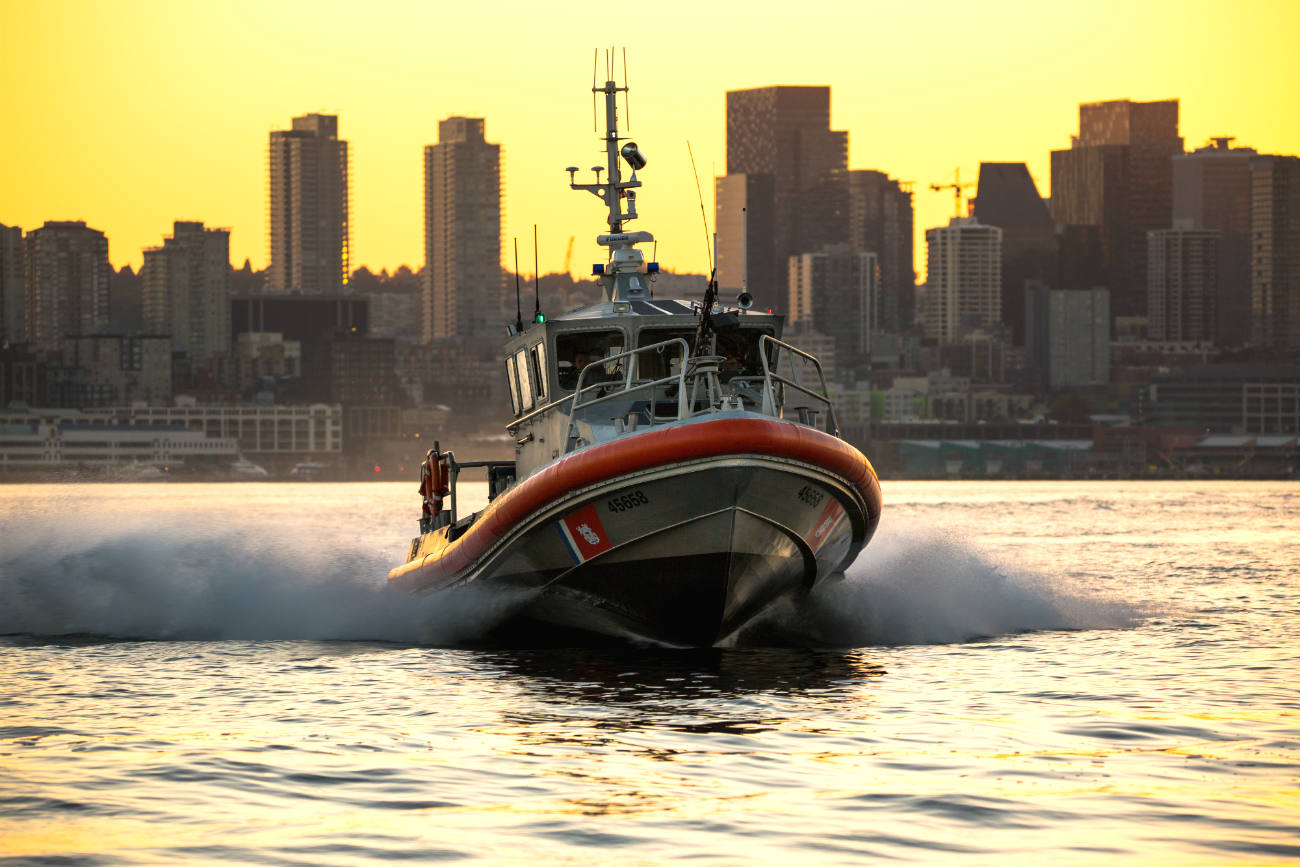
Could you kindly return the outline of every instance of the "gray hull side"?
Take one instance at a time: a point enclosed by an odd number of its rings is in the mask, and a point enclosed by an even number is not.
[[[866,506],[848,484],[818,468],[788,460],[758,457],[736,457],[698,461],[613,479],[570,495],[507,539],[463,583],[491,582],[531,591],[518,616],[562,627],[681,646],[710,646],[728,637],[778,598],[811,590],[829,575],[846,568],[866,541]]]

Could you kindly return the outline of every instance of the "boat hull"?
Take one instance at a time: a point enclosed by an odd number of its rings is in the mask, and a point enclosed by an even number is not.
[[[871,536],[880,512],[879,486],[864,456],[831,436],[808,443],[808,431],[786,422],[739,417],[662,431],[658,442],[639,436],[600,446],[551,477],[552,486],[581,479],[595,463],[604,471],[569,488],[491,536],[496,510],[490,507],[461,538],[449,543],[440,532],[417,539],[411,560],[389,577],[415,592],[432,592],[484,581],[527,591],[517,616],[562,627],[683,646],[709,646],[728,638],[778,598],[814,589],[828,576],[845,568]],[[718,454],[700,454],[691,444],[707,440]],[[498,499],[523,493],[536,477]]]

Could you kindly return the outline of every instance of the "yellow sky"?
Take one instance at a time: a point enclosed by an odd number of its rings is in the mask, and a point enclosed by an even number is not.
[[[0,223],[31,229],[50,219],[83,219],[109,236],[111,261],[139,267],[142,248],[158,244],[177,218],[231,228],[231,260],[266,265],[266,133],[311,110],[337,114],[352,151],[353,262],[375,268],[422,264],[422,147],[436,141],[437,121],[452,114],[484,116],[490,140],[504,145],[504,256],[519,236],[523,271],[531,270],[531,226],[539,224],[542,271],[559,270],[570,235],[575,235],[574,272],[605,259],[593,238],[602,228],[601,204],[588,195],[568,191],[564,166],[598,163],[589,92],[594,46],[626,45],[630,66],[632,132],[649,157],[635,228],[654,232],[664,268],[705,271],[705,241],[685,142],[692,143],[712,224],[711,175],[725,171],[724,94],[729,89],[781,84],[831,84],[833,127],[850,132],[850,168],[875,168],[916,183],[917,255],[924,258],[924,228],[945,222],[952,212],[952,194],[931,192],[927,184],[949,180],[956,166],[973,181],[980,161],[1025,161],[1047,195],[1050,149],[1068,147],[1082,100],[1180,98],[1182,133],[1190,147],[1222,134],[1265,152],[1300,153],[1300,1],[1104,0],[1082,4],[1027,2],[694,2],[683,0],[610,4],[398,2],[245,2],[0,0]]]

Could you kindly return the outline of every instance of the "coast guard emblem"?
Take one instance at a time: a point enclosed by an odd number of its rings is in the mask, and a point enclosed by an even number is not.
[[[612,544],[605,530],[594,505],[588,505],[567,515],[558,522],[556,526],[575,564],[580,564],[612,548]]]

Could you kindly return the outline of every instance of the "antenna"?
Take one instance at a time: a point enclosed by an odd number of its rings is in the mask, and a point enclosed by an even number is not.
[[[705,239],[706,241],[706,262],[713,262],[714,254],[709,239],[709,235],[707,218],[703,203],[702,192],[698,178],[698,171],[697,171],[690,142],[687,140],[688,151],[697,188],[697,194],[701,211]],[[716,266],[714,269],[716,273]]]
[[[535,265],[535,307],[534,322],[541,322],[543,318],[540,309],[540,274],[538,262],[538,245],[537,224],[534,224],[534,243]]]
[[[515,281],[517,310],[517,314],[516,327],[517,333],[523,331],[520,296],[520,286],[518,262],[518,246],[517,237],[514,238]]]
[[[627,67],[626,47],[623,48],[624,86],[625,110],[625,126],[629,133],[631,132],[630,111],[630,86],[628,82]]]
[[[596,93],[597,71],[597,65],[599,53],[599,48],[594,48],[593,53],[592,97],[593,121],[593,132],[598,131],[597,120],[597,100]]]

